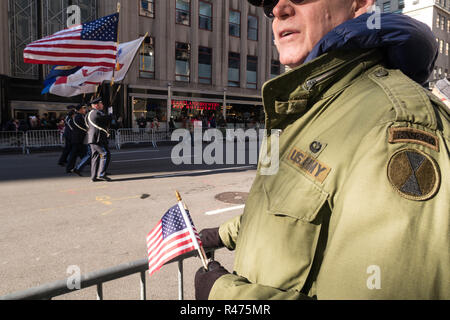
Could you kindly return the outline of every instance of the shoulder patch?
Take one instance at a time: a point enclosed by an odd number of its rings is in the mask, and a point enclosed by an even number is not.
[[[398,127],[394,128],[389,128],[389,143],[393,144],[398,143],[413,143],[417,144],[422,145],[438,152],[439,152],[439,142],[438,137],[434,135],[425,131],[413,128],[403,127]]]
[[[440,173],[438,165],[432,157],[422,151],[410,149],[403,149],[394,154],[391,158],[388,165],[388,179],[395,190],[403,197],[410,200],[422,201],[430,199],[438,192],[440,184]]]

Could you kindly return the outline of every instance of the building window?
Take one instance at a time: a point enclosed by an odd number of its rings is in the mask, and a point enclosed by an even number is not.
[[[212,50],[211,48],[203,47],[199,47],[199,62],[198,60],[199,68],[199,83],[206,84],[212,84]]]
[[[440,14],[437,14],[436,21],[436,28],[439,28],[440,24]]]
[[[446,43],[446,48],[445,53],[448,57],[449,53],[449,43]]]
[[[450,34],[450,19],[448,19],[447,22],[447,32],[449,32]]]
[[[155,16],[154,0],[141,0],[140,3],[140,15],[152,18],[156,17]]]
[[[186,43],[182,43],[176,42],[176,68],[175,77],[176,81],[190,82],[190,57],[191,53],[190,44]]]
[[[142,78],[155,79],[155,60],[154,39],[151,37],[146,37],[143,43],[143,47],[140,54],[140,71],[139,76]]]
[[[281,65],[279,61],[277,60],[272,60],[271,63],[271,79],[272,79],[280,75],[281,73]]]
[[[188,26],[190,26],[190,0],[176,0],[176,23]]]
[[[204,1],[200,1],[199,4],[199,28],[202,29],[212,31],[212,4]]]
[[[251,40],[257,41],[258,39],[258,18],[255,16],[249,15],[248,18],[248,39]]]
[[[384,2],[383,5],[383,12],[390,12],[391,10],[391,3],[389,0],[388,2]]]
[[[241,13],[238,11],[231,10],[230,12],[229,23],[229,33],[231,36],[240,37],[240,21]]]
[[[443,30],[445,30],[446,19],[443,15],[441,18],[441,30],[445,31]]]
[[[230,52],[229,55],[228,79],[228,86],[233,87],[240,87],[240,54],[238,53]]]
[[[439,43],[439,51],[442,55],[443,51],[443,40],[440,40]]]
[[[253,89],[257,89],[257,74],[258,58],[255,56],[247,56],[247,88]]]

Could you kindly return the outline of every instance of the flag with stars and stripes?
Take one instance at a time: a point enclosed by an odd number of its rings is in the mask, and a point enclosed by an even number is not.
[[[149,270],[149,274],[152,275],[162,267],[167,262],[185,253],[198,249],[202,244],[188,211],[186,211],[188,221],[186,222],[178,204],[170,209],[168,211],[158,223],[156,227],[147,235],[147,243]]]
[[[116,64],[118,34],[119,14],[117,13],[84,24],[60,31],[52,35],[33,42],[26,47],[24,51],[24,62],[34,64],[66,65],[75,66],[106,67],[114,68]]]

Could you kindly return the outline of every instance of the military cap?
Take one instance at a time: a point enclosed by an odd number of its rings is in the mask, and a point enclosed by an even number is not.
[[[104,99],[102,97],[98,97],[94,99],[90,102],[91,105],[96,104],[100,103],[98,102],[103,102],[104,104]]]

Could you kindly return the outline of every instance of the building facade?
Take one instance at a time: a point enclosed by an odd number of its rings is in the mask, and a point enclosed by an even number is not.
[[[284,72],[284,66],[280,65],[277,51],[274,45],[270,22],[261,11],[242,0],[135,0],[122,2],[120,8],[119,41],[126,42],[148,35],[116,97],[114,104],[115,114],[119,115],[125,127],[136,127],[139,119],[145,118],[149,122],[156,118],[163,128],[172,118],[181,126],[191,118],[210,118],[214,114],[220,120],[247,127],[264,121],[261,94],[262,85],[268,80]],[[0,11],[3,16],[0,29],[0,37],[10,46],[3,46],[0,59],[0,71],[2,84],[2,121],[10,117],[26,117],[34,113],[52,112],[61,114],[67,104],[81,98],[67,99],[50,95],[41,96],[42,84],[49,70],[47,66],[28,65],[23,63],[23,49],[28,43],[65,28],[70,15],[67,10],[72,4],[81,8],[81,23],[117,12],[117,2],[112,0],[9,0],[1,2]]]
[[[449,77],[450,63],[449,49],[450,41],[450,0],[377,0],[377,5],[381,8],[381,12],[388,12],[401,13],[412,17],[428,25],[436,36],[436,41],[439,46],[439,55],[435,65],[434,72],[430,79],[430,83],[431,85],[440,79]]]

